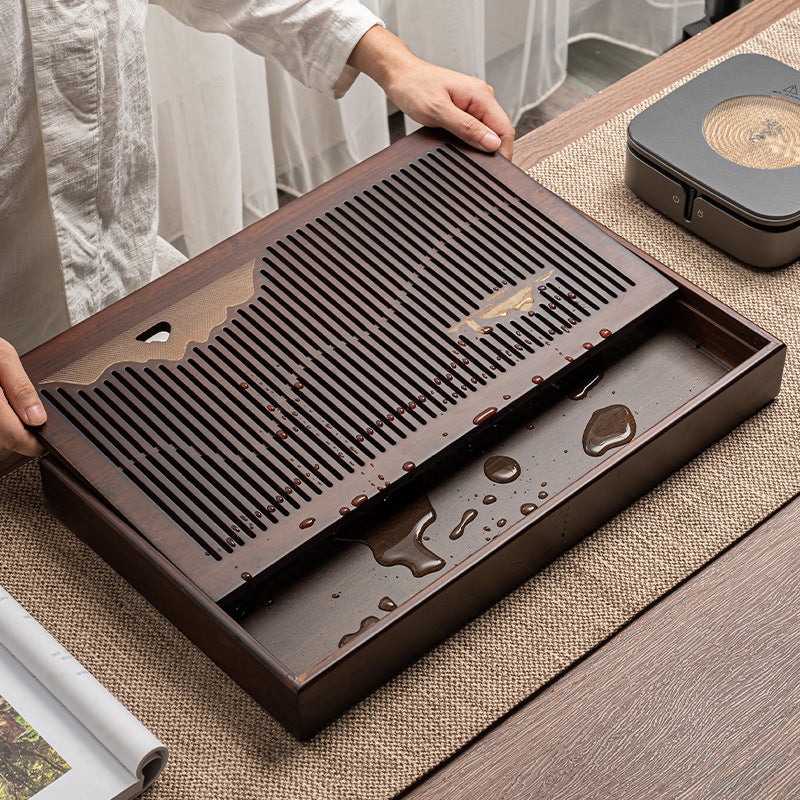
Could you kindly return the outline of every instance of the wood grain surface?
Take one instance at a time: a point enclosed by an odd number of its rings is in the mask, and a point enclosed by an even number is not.
[[[795,499],[760,527],[639,617],[620,633],[421,785],[403,795],[410,800],[446,797],[470,798],[607,798],[800,798],[800,670],[797,665],[800,637],[800,499]]]
[[[539,161],[646,98],[711,60],[721,55],[798,8],[797,0],[756,0],[739,11],[715,24],[683,44],[669,51],[602,91],[594,95],[567,113],[563,114],[515,142],[514,163],[526,170]]]

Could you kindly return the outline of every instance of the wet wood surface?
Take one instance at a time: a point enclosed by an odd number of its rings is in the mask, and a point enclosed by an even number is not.
[[[421,592],[452,572],[481,550],[495,547],[526,519],[533,526],[571,485],[612,456],[618,447],[657,426],[669,412],[685,404],[722,378],[730,369],[672,328],[651,323],[633,340],[618,345],[586,366],[530,411],[522,423],[494,441],[482,452],[473,452],[465,464],[426,484],[424,490],[406,499],[393,514],[383,514],[371,524],[360,527],[355,540],[326,542],[263,587],[263,598],[240,624],[295,674],[302,674],[330,655],[369,618],[371,625],[393,613],[378,608],[386,596],[404,612],[417,601]]]
[[[800,562],[800,494],[793,501],[606,643],[402,796],[408,800],[492,798],[680,797],[795,797],[800,780],[797,739],[800,681],[795,658],[800,638],[796,609],[800,595],[797,577]],[[762,30],[799,7],[794,1],[755,0],[743,9],[516,142],[514,162],[525,170],[604,122]]]

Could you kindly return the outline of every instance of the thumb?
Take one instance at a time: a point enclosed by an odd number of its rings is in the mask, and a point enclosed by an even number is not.
[[[493,152],[499,149],[501,145],[501,139],[499,135],[481,121],[467,112],[463,111],[453,104],[447,113],[443,115],[439,123],[443,127],[463,141],[479,150],[486,152]]]
[[[46,413],[37,393],[24,370],[16,350],[7,342],[0,340],[0,386],[9,404],[22,422],[28,425],[37,426],[43,424],[46,420]]]

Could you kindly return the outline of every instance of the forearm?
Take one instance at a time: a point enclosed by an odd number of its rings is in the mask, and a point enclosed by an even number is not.
[[[412,68],[421,60],[414,56],[402,40],[384,28],[375,25],[366,32],[355,46],[347,62],[351,66],[367,75],[386,91],[391,85],[393,78],[402,70]]]

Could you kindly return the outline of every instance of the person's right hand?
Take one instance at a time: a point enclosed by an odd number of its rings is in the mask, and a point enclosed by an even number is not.
[[[0,448],[5,448],[24,455],[33,457],[41,455],[43,450],[35,436],[24,425],[37,426],[45,422],[46,414],[36,391],[24,370],[17,352],[9,342],[0,338]]]

